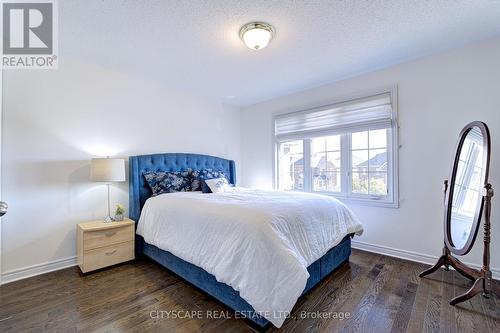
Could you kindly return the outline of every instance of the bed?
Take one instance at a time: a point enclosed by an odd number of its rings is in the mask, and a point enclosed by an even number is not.
[[[303,295],[336,269],[349,260],[351,252],[351,237],[356,233],[360,234],[363,230],[356,221],[348,228],[344,227],[342,237],[337,239],[333,248],[327,248],[322,252],[306,256],[310,262],[301,261],[288,252],[288,240],[277,237],[266,236],[274,233],[274,229],[288,227],[288,222],[278,218],[278,222],[269,227],[268,223],[262,223],[256,228],[252,222],[266,221],[265,206],[272,213],[273,205],[265,202],[278,202],[284,198],[292,200],[305,200],[299,194],[293,195],[275,192],[276,194],[243,189],[227,194],[176,193],[157,196],[148,201],[152,194],[142,174],[152,171],[175,171],[211,169],[223,172],[231,184],[236,185],[236,170],[234,161],[206,155],[177,153],[130,156],[130,218],[136,221],[142,220],[138,232],[136,243],[136,251],[138,255],[144,255],[159,263],[185,280],[213,297],[238,313],[241,318],[248,319],[254,327],[262,329],[272,323],[279,328],[285,319],[276,317],[276,310],[270,314],[258,297],[266,298],[266,282],[262,282],[263,296],[251,297],[245,285],[255,287],[256,278],[261,275],[267,281],[263,266],[270,270],[277,269],[271,276],[287,271],[288,266],[302,266],[303,272],[298,267],[286,282],[287,288],[300,286],[299,292],[289,297],[283,306],[290,311],[298,296]],[[221,254],[237,252],[241,247],[247,249],[240,261],[234,254],[225,266],[238,266],[238,272],[245,271],[253,280],[244,276],[235,278],[222,272],[219,264],[211,257],[198,260],[198,256],[190,256],[180,247],[191,238],[181,239],[188,230],[176,235],[178,242],[161,242],[177,229],[172,229],[168,232],[158,232],[174,225],[179,229],[190,223],[200,229],[205,228],[203,237],[211,237],[220,242],[229,244],[229,250]],[[246,225],[260,233],[260,237],[250,234],[231,239],[232,233],[225,231],[232,228],[231,220],[243,219],[243,215],[247,216]],[[250,245],[243,247],[237,242],[242,238],[242,242],[260,241],[272,238],[269,242],[278,242],[281,248],[276,247],[276,251],[263,252],[254,256],[247,254],[255,250],[257,254],[261,246]],[[249,257],[257,258],[263,265],[252,263],[249,271],[244,265]],[[143,230],[147,224],[158,226],[156,232],[147,232]],[[281,294],[275,297],[280,301],[287,295],[285,289]],[[333,213],[339,216],[350,212],[346,209]],[[160,225],[168,214],[170,220],[169,224]],[[274,282],[270,282],[267,290],[282,289],[272,287]],[[183,205],[189,206],[192,202],[193,208],[180,210]],[[221,229],[210,234],[210,227]],[[280,316],[286,317],[289,313],[280,311]],[[319,243],[326,236],[319,234]],[[320,199],[311,196],[311,200],[332,200]],[[281,214],[286,215],[286,204]],[[200,253],[207,249],[194,249]],[[189,219],[178,212],[185,212]],[[285,244],[282,252],[281,243]],[[215,218],[209,219],[211,213]],[[286,263],[288,259],[294,264]],[[215,257],[222,256],[218,252]],[[159,221],[152,224],[154,219]]]

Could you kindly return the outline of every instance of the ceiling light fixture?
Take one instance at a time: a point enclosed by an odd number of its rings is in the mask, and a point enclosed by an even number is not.
[[[274,37],[275,35],[275,28],[271,25],[267,23],[261,22],[251,22],[246,24],[241,28],[239,33],[240,37],[247,47],[254,50],[259,50],[265,48]]]

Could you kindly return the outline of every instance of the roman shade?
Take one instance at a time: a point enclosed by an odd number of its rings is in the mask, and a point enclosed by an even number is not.
[[[277,138],[282,138],[293,137],[299,134],[303,137],[310,133],[324,132],[327,131],[331,133],[344,133],[358,131],[388,128],[392,127],[393,117],[392,102],[391,93],[387,92],[362,98],[303,111],[280,115],[275,117],[275,134]]]

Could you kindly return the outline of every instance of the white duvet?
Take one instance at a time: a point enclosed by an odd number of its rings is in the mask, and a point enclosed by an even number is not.
[[[215,276],[217,280],[233,287],[260,314],[277,327],[281,326],[303,291],[309,276],[306,268],[336,245],[349,233],[361,234],[363,228],[351,211],[343,204],[332,197],[305,193],[270,191],[235,188],[232,192],[205,194],[198,192],[183,192],[160,195],[146,200],[136,232],[147,242],[203,269]]]

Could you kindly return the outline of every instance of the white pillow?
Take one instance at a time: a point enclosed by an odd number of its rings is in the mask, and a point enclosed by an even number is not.
[[[213,179],[209,179],[205,180],[205,182],[212,192],[213,193],[222,193],[232,189],[231,185],[228,182],[226,178],[215,178]]]

